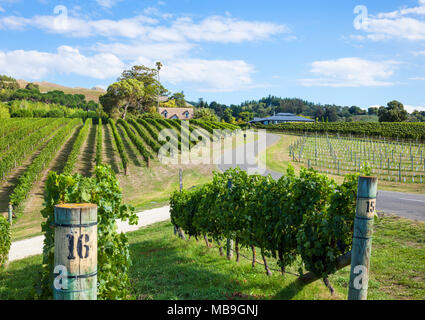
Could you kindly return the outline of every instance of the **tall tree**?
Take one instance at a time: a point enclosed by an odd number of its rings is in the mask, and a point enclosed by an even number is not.
[[[200,109],[196,109],[194,113],[194,119],[200,119],[208,121],[218,121],[218,119],[213,110],[208,108],[204,108]]]
[[[401,102],[394,100],[390,102],[388,102],[387,107],[385,107],[381,106],[378,111],[379,121],[380,122],[402,122],[407,120],[408,118],[408,113],[405,109],[404,111],[404,106]]]
[[[185,96],[183,90],[182,92],[178,92],[173,94],[171,98],[171,99],[175,100],[175,103],[177,107],[181,108],[185,108],[186,106]]]
[[[143,95],[139,98],[139,102],[143,109],[146,113],[151,107],[156,105],[158,95],[165,96],[169,94],[168,90],[159,82],[158,77],[158,64],[157,69],[153,68],[149,68],[145,66],[141,65],[136,65],[129,70],[125,70],[122,74],[118,81],[133,79],[137,80],[143,83],[144,87]]]
[[[126,79],[115,83],[109,86],[106,94],[100,97],[100,101],[103,106],[105,112],[109,114],[112,117],[116,117],[117,114],[123,119],[125,119],[129,111],[142,111],[141,98],[144,94],[144,84],[136,79]]]

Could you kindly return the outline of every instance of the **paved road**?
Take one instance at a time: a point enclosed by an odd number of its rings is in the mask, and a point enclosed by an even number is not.
[[[267,133],[266,143],[259,143],[256,141],[249,143],[245,146],[239,147],[233,150],[226,151],[219,162],[218,168],[223,171],[232,168],[238,167],[251,173],[256,172],[263,175],[267,175],[269,174],[275,179],[279,179],[282,175],[282,173],[275,172],[268,170],[265,168],[258,167],[258,163],[254,160],[260,153],[280,140],[280,136],[275,134]],[[425,195],[409,194],[397,192],[383,191],[379,190],[377,197],[377,211],[383,212],[389,214],[393,214],[414,220],[425,221]],[[248,160],[244,162],[239,160],[244,158],[245,150],[250,150],[246,153],[252,153],[247,158]],[[260,145],[254,148],[254,144]],[[231,162],[227,161],[230,159],[234,160]]]

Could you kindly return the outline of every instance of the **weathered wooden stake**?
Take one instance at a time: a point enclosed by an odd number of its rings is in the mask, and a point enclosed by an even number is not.
[[[239,240],[240,239],[236,238],[235,245],[236,261],[238,264],[240,260],[239,247]]]
[[[269,267],[265,256],[262,249],[261,248],[261,253],[264,264],[264,265],[266,272],[267,276],[271,276],[272,274],[272,273]]]
[[[233,252],[234,244],[232,239],[228,238],[227,241],[226,247],[227,259],[230,260],[233,258]],[[228,182],[228,189],[231,189],[232,187],[232,180],[229,179]]]
[[[228,260],[232,260],[233,256],[233,240],[229,239],[227,239],[226,250],[226,255]]]
[[[255,268],[256,260],[256,251],[255,246],[251,245],[252,253],[252,268]]]
[[[354,223],[354,231],[351,260],[351,268],[349,285],[348,300],[367,300],[368,281],[372,241],[373,225],[375,212],[378,181],[377,177],[359,177],[357,198],[355,222]]]
[[[11,203],[9,203],[8,210],[8,220],[10,225],[14,224],[13,223],[13,208]]]
[[[55,268],[54,272],[55,280],[53,284],[53,296],[55,300],[97,300],[97,206],[94,204],[65,204],[55,206],[54,210],[55,224],[55,241],[54,264]]]
[[[223,248],[220,240],[217,241],[218,243],[220,256],[224,256]]]

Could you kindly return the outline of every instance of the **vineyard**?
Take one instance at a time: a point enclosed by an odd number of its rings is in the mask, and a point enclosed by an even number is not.
[[[288,123],[268,125],[256,125],[257,128],[270,130],[273,131],[303,133],[307,132],[314,133],[338,133],[346,135],[384,137],[389,137],[395,139],[418,139],[425,140],[425,123],[408,123],[404,122],[396,123],[379,123],[357,122],[341,122],[327,123],[319,122],[317,123]]]
[[[8,203],[12,204],[15,218],[19,218],[24,211],[28,199],[36,184],[46,178],[47,171],[51,169],[54,159],[62,159],[57,171],[66,174],[80,173],[87,176],[91,175],[94,164],[99,165],[114,157],[110,152],[116,153],[122,165],[115,167],[115,172],[127,174],[130,160],[129,148],[134,148],[143,159],[142,165],[148,168],[150,161],[158,161],[158,151],[168,140],[161,140],[160,132],[164,129],[171,130],[172,134],[171,140],[180,150],[183,142],[187,143],[193,148],[202,137],[193,142],[189,137],[189,133],[196,129],[203,129],[203,135],[207,136],[206,131],[210,132],[214,129],[225,129],[230,132],[239,128],[233,125],[200,121],[194,121],[187,129],[177,120],[153,119],[134,119],[103,122],[99,119],[87,118],[83,124],[82,118],[11,118],[0,120],[0,212],[7,212]],[[106,140],[110,134],[113,140],[112,150],[106,148]]]
[[[357,191],[357,175],[348,175],[342,184],[338,185],[332,180],[312,170],[302,169],[299,175],[295,175],[291,166],[285,175],[277,181],[269,177],[255,175],[249,176],[246,172],[238,170],[229,170],[222,174],[215,174],[212,182],[196,189],[182,191],[173,193],[170,203],[171,220],[177,229],[183,229],[185,233],[196,238],[203,237],[208,245],[208,238],[215,240],[222,252],[226,239],[235,240],[235,250],[238,262],[240,247],[252,248],[252,263],[255,267],[256,255],[255,247],[259,248],[267,274],[271,274],[266,257],[271,256],[277,259],[283,273],[300,258],[302,267],[327,281],[328,276],[337,270],[338,258],[351,250]]]
[[[380,180],[404,183],[425,183],[425,144],[414,141],[409,143],[405,142],[390,140],[371,138],[356,138],[344,136],[331,136],[314,134],[301,137],[289,147],[289,154],[293,161],[301,162],[307,167],[316,169],[321,172],[329,174],[340,175],[356,172],[358,173],[362,171],[365,166],[370,167],[373,175],[378,176]]]

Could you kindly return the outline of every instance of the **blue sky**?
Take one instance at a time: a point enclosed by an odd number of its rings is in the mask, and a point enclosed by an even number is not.
[[[19,79],[34,81],[44,80],[72,87],[107,86],[115,81],[122,71],[137,63],[152,66],[159,60],[164,64],[160,78],[171,92],[184,91],[188,100],[196,101],[201,97],[210,102],[214,100],[226,104],[238,104],[244,100],[258,99],[269,94],[285,97],[297,97],[322,104],[357,105],[363,108],[376,105],[384,105],[393,98],[402,101],[408,110],[425,110],[425,0],[371,0],[367,1],[335,0],[310,1],[192,0],[147,0],[141,1],[117,0],[67,1],[33,0],[0,0],[0,74],[7,74]]]

